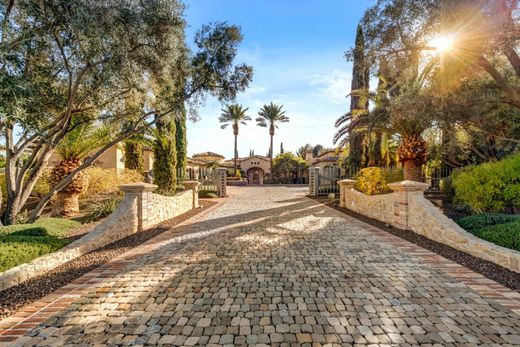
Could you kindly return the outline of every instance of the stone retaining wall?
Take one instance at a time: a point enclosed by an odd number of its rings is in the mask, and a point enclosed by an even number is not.
[[[200,182],[186,182],[185,185],[188,190],[182,192],[174,196],[162,196],[152,192],[157,186],[145,183],[138,183],[121,186],[121,190],[125,192],[125,197],[113,213],[86,235],[54,253],[50,253],[35,259],[31,262],[14,267],[0,274],[0,291],[19,284],[33,277],[41,275],[63,264],[80,256],[126,237],[140,230],[145,229],[166,220],[173,218],[190,210],[198,207],[198,189]]]
[[[464,230],[428,200],[423,195],[428,186],[422,183],[409,181],[398,182],[389,185],[394,192],[389,194],[369,196],[355,190],[354,188],[355,180],[344,180],[339,182],[340,186],[340,206],[344,207],[356,212],[389,224],[400,229],[409,230],[426,237],[472,255],[495,263],[516,272],[520,272],[520,252],[502,247],[481,239]]]

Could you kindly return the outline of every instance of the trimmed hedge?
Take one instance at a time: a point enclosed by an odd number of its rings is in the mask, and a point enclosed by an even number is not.
[[[455,198],[456,202],[464,204],[477,213],[488,212],[504,212],[507,210],[513,210],[520,207],[520,153],[496,162],[490,162],[475,166],[469,166],[460,171],[454,173],[452,177],[452,182],[455,193]]]
[[[498,245],[508,248],[520,251],[520,215],[494,214],[478,214],[459,219],[457,222],[461,227],[478,237]]]
[[[516,221],[508,223],[490,226],[486,227],[479,232],[477,236],[481,238],[496,244],[504,247],[520,251],[520,219],[516,220]]]

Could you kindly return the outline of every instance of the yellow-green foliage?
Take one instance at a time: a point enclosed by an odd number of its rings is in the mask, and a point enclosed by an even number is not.
[[[106,169],[95,167],[86,168],[86,172],[88,176],[88,189],[82,196],[91,196],[105,194],[112,194],[119,191],[119,186],[123,184],[138,182],[143,182],[143,176],[138,171],[125,169],[117,171],[114,169]],[[51,188],[50,181],[50,175],[51,169],[45,169],[35,185],[32,195],[41,197],[49,192]],[[5,177],[5,173],[0,173],[0,187],[4,200],[7,195]]]
[[[497,162],[490,162],[475,166],[470,166],[452,175],[452,184],[455,191],[455,197],[456,201],[467,205],[475,212],[502,212],[507,208],[520,207],[520,153]]]
[[[143,182],[143,176],[138,171],[125,169],[125,170],[106,169],[95,167],[91,167],[86,170],[88,177],[88,186],[87,191],[82,195],[86,197],[91,197],[97,195],[118,193],[119,189],[119,186],[125,184],[139,182]]]
[[[51,187],[49,182],[51,169],[44,169],[42,175],[37,181],[32,191],[32,195],[36,196],[41,197],[48,193]],[[0,174],[0,187],[3,199],[7,196],[6,182],[5,177],[5,172]]]
[[[370,195],[376,195],[390,193],[391,191],[387,184],[387,180],[384,172],[381,168],[375,167],[370,167],[361,169],[356,178],[356,183],[354,187],[357,190],[365,194]]]

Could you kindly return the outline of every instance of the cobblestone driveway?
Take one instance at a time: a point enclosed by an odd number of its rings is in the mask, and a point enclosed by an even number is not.
[[[124,259],[103,267],[96,275],[82,281],[88,287],[78,300],[40,325],[17,342],[28,345],[127,345],[131,344],[152,345],[325,345],[376,344],[387,345],[424,344],[450,345],[501,344],[520,345],[520,315],[501,305],[489,295],[480,294],[464,283],[442,271],[413,252],[389,242],[374,228],[303,197],[305,189],[277,187],[232,188],[232,197],[223,205],[191,222],[181,242],[171,234],[162,236],[135,250]]]

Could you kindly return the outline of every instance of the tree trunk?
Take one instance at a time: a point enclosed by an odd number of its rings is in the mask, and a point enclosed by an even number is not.
[[[272,181],[273,173],[273,140],[274,134],[271,134],[270,137],[270,148],[269,152],[270,156],[270,178]]]
[[[234,171],[233,176],[236,176],[237,172],[237,159],[238,155],[237,150],[237,134],[235,134],[234,137]]]
[[[422,182],[422,170],[421,166],[416,164],[413,160],[408,160],[403,162],[404,172],[404,180],[409,180],[413,181]]]
[[[511,105],[520,108],[520,96],[517,92],[506,80],[503,76],[485,57],[481,56],[478,61],[479,66],[487,72],[495,81],[500,89],[509,97],[509,101]]]
[[[375,135],[373,151],[373,156],[372,160],[374,166],[381,166],[383,162],[381,153],[382,141],[383,134],[381,132],[377,131],[376,130]]]
[[[77,215],[79,212],[79,193],[59,192],[57,195],[56,201],[54,202],[52,211],[51,215],[54,217],[62,216],[67,217],[71,217]]]

